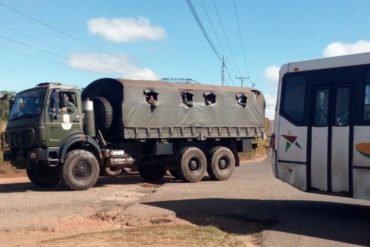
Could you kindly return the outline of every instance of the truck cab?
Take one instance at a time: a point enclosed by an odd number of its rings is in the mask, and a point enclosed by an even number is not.
[[[67,137],[74,133],[82,132],[82,119],[80,90],[76,87],[67,86],[63,86],[57,83],[42,83],[31,89],[23,91],[17,94],[11,109],[10,115],[6,130],[6,135],[8,144],[11,151],[6,153],[6,157],[9,157],[12,164],[18,168],[28,168],[30,160],[44,159],[51,166],[56,166],[58,161],[58,148]],[[68,104],[75,105],[74,109],[68,109]]]
[[[61,155],[66,146],[71,145],[70,140],[75,136],[83,135],[83,117],[81,97],[81,92],[78,87],[62,85],[59,83],[40,83],[36,87],[20,92],[17,94],[11,107],[10,115],[5,133],[2,137],[3,146],[7,143],[7,148],[4,152],[4,159],[10,161],[12,165],[20,169],[27,169],[27,174],[31,181],[37,185],[44,187],[53,185],[59,182],[60,178],[60,172],[58,166]]]

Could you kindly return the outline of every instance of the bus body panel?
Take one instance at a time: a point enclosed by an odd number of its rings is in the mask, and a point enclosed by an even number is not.
[[[328,165],[327,160],[328,130],[328,127],[313,127],[312,130],[311,156],[311,164],[310,168],[311,176],[311,187],[320,191],[325,191],[328,189],[327,184],[328,184],[327,180],[328,176],[327,169]]]
[[[353,197],[356,198],[370,199],[370,157],[366,149],[368,143],[370,143],[370,126],[355,126],[354,128],[353,163]]]
[[[332,191],[335,193],[349,192],[349,151],[350,135],[349,126],[344,126],[342,127],[333,127],[332,142],[332,148],[331,146],[332,153],[331,158],[332,156],[331,178],[332,176]]]
[[[289,63],[282,66],[280,70],[277,103],[274,124],[275,137],[273,145],[272,165],[275,177],[303,191],[324,193],[361,199],[370,199],[370,53],[360,54]],[[288,105],[285,92],[287,87],[294,86],[285,82],[291,77],[301,75],[305,77],[305,92],[295,98],[304,97],[304,120],[291,119],[287,110],[282,110]],[[326,122],[322,124],[316,121],[320,106],[325,101],[326,116]],[[327,98],[319,103],[324,91]]]
[[[302,190],[307,190],[306,177],[306,163],[307,159],[306,154],[307,146],[306,148],[307,143],[303,141],[307,139],[307,127],[301,127],[295,126],[288,121],[282,117],[279,118],[280,126],[280,135],[278,139],[278,148],[277,157],[276,157],[278,161],[277,174],[280,179]]]

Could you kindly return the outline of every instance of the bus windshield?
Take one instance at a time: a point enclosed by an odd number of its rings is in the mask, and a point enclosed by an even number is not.
[[[35,117],[40,115],[42,111],[44,103],[45,93],[46,95],[46,89],[37,89],[35,90],[27,91],[19,93],[16,97],[13,105],[9,119],[11,121],[17,120],[20,119],[26,119]]]

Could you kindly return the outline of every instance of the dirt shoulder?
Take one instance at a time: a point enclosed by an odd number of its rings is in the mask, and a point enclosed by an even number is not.
[[[167,246],[257,246],[261,243],[259,234],[239,235],[220,230],[216,225],[233,225],[235,220],[225,219],[218,219],[217,223],[206,226],[196,225],[177,217],[173,211],[141,204],[147,196],[161,189],[161,184],[152,184],[143,182],[139,175],[134,173],[116,178],[101,178],[97,186],[87,191],[73,192],[58,188],[54,190],[46,189],[40,189],[30,184],[24,170],[19,171],[9,165],[10,164],[0,165],[0,212],[3,224],[0,228],[0,246],[75,246],[77,242],[79,246]],[[254,156],[254,160],[263,160],[266,156],[262,154]],[[173,178],[166,177],[165,182],[172,182]],[[250,159],[242,158],[242,163],[247,163]]]

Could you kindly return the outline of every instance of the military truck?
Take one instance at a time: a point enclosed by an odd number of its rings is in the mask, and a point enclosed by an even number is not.
[[[43,187],[49,187],[61,182],[72,190],[84,190],[93,186],[101,174],[118,175],[126,167],[135,166],[144,180],[157,181],[163,178],[167,170],[178,179],[188,182],[196,182],[202,180],[207,173],[213,180],[227,180],[233,172],[235,167],[239,165],[238,152],[252,150],[255,139],[263,136],[263,129],[265,102],[262,93],[255,89],[240,87],[212,86],[197,84],[187,84],[151,81],[102,78],[91,83],[82,91],[74,86],[68,86],[57,83],[40,83],[35,87],[18,93],[14,101],[6,130],[1,136],[1,144],[4,150],[4,158],[17,168],[27,170],[27,175],[33,184]]]

